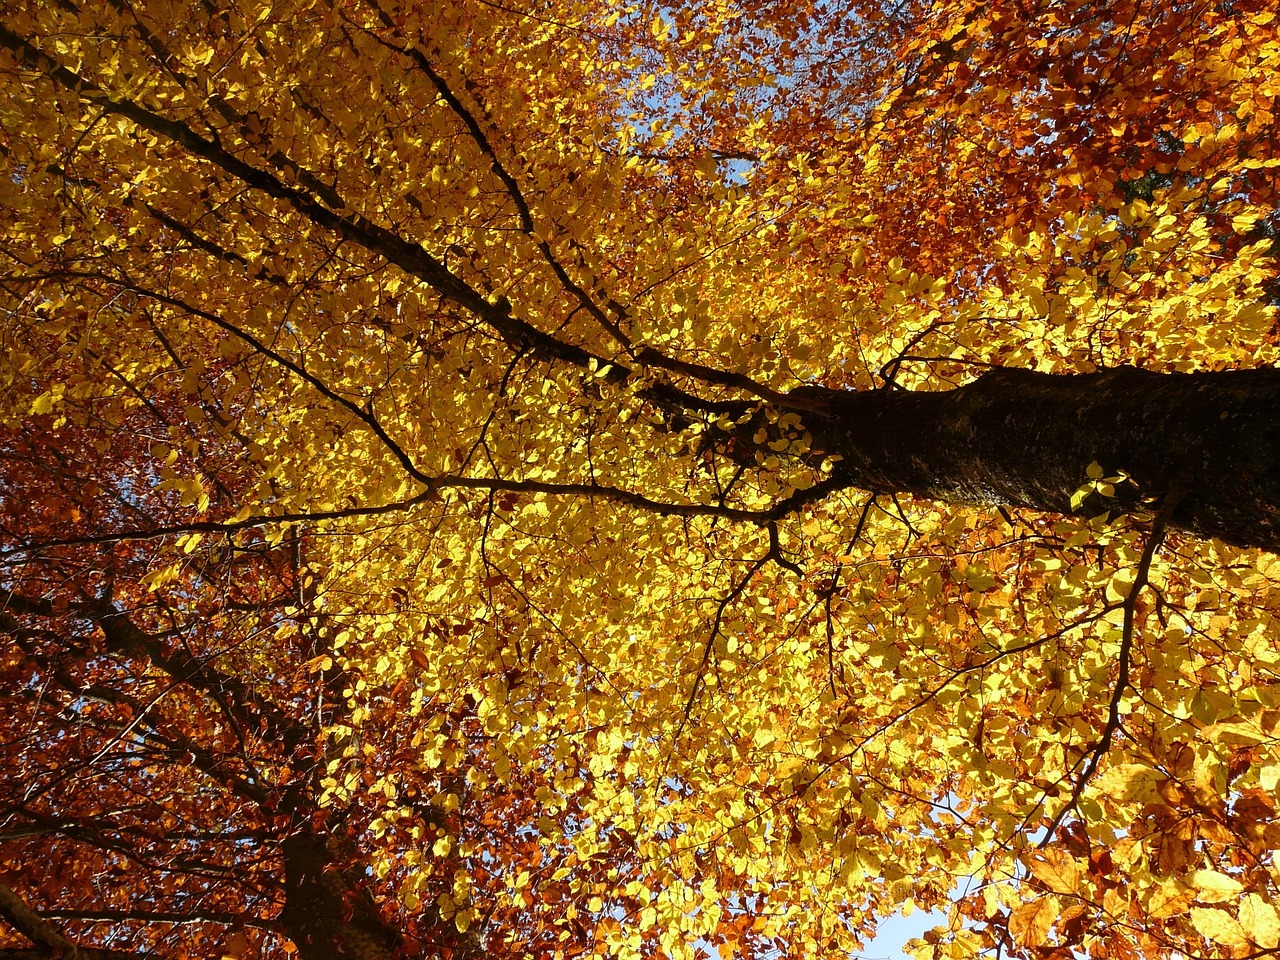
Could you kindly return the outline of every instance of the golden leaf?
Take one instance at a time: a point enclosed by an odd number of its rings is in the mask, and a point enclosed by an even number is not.
[[[1197,892],[1195,897],[1200,901],[1206,903],[1222,902],[1233,898],[1243,891],[1243,884],[1234,878],[1210,869],[1201,869],[1191,873],[1186,879]]]
[[[1225,911],[1216,908],[1200,907],[1193,907],[1190,912],[1192,925],[1201,935],[1214,942],[1228,946],[1247,946],[1251,942],[1238,921]]]
[[[1050,896],[1044,896],[1011,910],[1008,921],[1008,929],[1019,945],[1028,948],[1037,947],[1045,943],[1049,932],[1059,913],[1056,899]]]
[[[1056,849],[1046,849],[1028,864],[1032,874],[1054,893],[1065,894],[1075,894],[1079,892],[1081,873],[1075,858],[1065,851]]]
[[[1245,934],[1255,943],[1263,948],[1274,949],[1280,946],[1280,918],[1275,907],[1268,903],[1255,893],[1251,893],[1245,896],[1239,911],[1239,922]]]

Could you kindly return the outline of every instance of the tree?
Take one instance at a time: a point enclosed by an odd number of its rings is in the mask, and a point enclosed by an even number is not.
[[[3,698],[18,723],[6,739],[0,914],[14,931],[4,955],[389,957],[397,955],[845,955],[895,910],[950,905],[950,921],[913,946],[918,956],[1251,956],[1278,947],[1280,488],[1275,101],[1280,45],[1271,4],[1001,3],[657,4],[345,3],[83,4],[16,6],[0,26],[4,179]]]

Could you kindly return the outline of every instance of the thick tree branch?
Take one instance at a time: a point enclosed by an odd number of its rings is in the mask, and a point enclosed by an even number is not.
[[[528,347],[546,359],[559,360],[584,368],[609,366],[608,360],[540,331],[512,315],[508,301],[491,302],[459,278],[423,248],[354,212],[339,214],[306,193],[253,166],[179,122],[162,117],[128,98],[114,96],[56,61],[28,41],[0,25],[0,42],[63,88],[108,114],[120,116],[227,172],[250,187],[288,205],[307,220],[385,259],[484,321],[512,345]],[[335,206],[351,211],[351,207],[335,196]],[[623,381],[628,374],[620,369],[611,377]]]
[[[280,927],[298,944],[301,960],[392,960],[398,935],[383,923],[363,886],[361,874],[343,868],[350,856],[336,850],[337,841],[307,825],[289,832],[279,843],[283,866],[284,907],[278,919]],[[169,652],[162,642],[139,629],[124,612],[100,601],[71,606],[63,613],[53,602],[6,592],[0,600],[0,626],[15,627],[14,615],[44,617],[81,617],[96,623],[107,637],[108,646],[143,656],[177,681],[192,686],[222,706],[234,723],[281,742],[286,751],[311,737],[306,727],[292,720],[236,678],[224,674],[186,652]],[[182,756],[233,792],[251,800],[269,814],[287,813],[286,821],[307,820],[315,814],[314,799],[296,790],[281,792],[286,810],[276,809],[276,794],[266,784],[250,783],[232,773],[207,748],[186,738],[171,738],[145,732],[146,739]],[[98,957],[54,939],[56,931],[36,913],[24,914],[0,897],[0,914],[10,918],[17,930],[67,957]],[[132,916],[121,918],[168,922],[227,919],[195,912],[184,916],[171,911],[147,917]],[[147,706],[118,691],[102,691],[108,701],[128,706],[136,721],[147,714]],[[75,678],[59,667],[54,668],[58,682],[74,695],[83,695]],[[116,848],[106,838],[78,837],[101,848]],[[458,956],[475,955],[459,945],[471,942],[463,938],[454,945]],[[53,826],[49,818],[30,814],[45,825]],[[54,828],[72,835],[65,826]]]
[[[155,703],[144,702],[121,691],[99,684],[85,684],[54,659],[24,644],[34,660],[46,669],[61,688],[73,697],[92,699],[108,705],[125,708],[133,719],[118,732],[118,741],[131,734],[169,755],[186,757],[194,767],[237,796],[265,809],[271,804],[271,795],[263,786],[232,771],[226,763],[204,746],[188,737],[171,731],[163,733],[151,727],[138,728]],[[19,628],[11,615],[0,610],[0,628],[15,635]],[[10,609],[20,609],[24,604],[9,594]],[[89,766],[101,759],[99,755],[88,762]],[[227,709],[224,699],[223,710]]]
[[[137,627],[126,612],[106,600],[70,606],[62,615],[86,618],[103,632],[109,649],[142,657],[163,671],[176,682],[191,685],[219,704],[230,722],[259,736],[265,736],[282,744],[288,753],[310,738],[308,732],[282,713],[275,705],[235,677],[218,670],[205,661],[181,650],[169,651],[163,642]],[[58,617],[59,613],[52,603],[43,599],[29,598],[0,588],[0,617],[5,617],[4,610],[39,617]],[[199,750],[195,744],[189,744],[184,749]],[[0,618],[0,626],[11,627]],[[67,682],[74,686],[74,680],[67,677]],[[129,705],[136,710],[139,704]]]
[[[117,98],[57,62],[29,42],[0,25],[0,45],[6,46],[62,87],[109,114],[122,116],[222,169],[254,189],[283,202],[309,221],[385,259],[479,318],[514,348],[525,350],[542,359],[563,362],[584,369],[605,370],[604,379],[621,384],[633,376],[631,368],[543,332],[512,313],[511,305],[504,297],[492,302],[451,272],[445,264],[414,243],[356,213],[336,213],[353,209],[341,197],[326,191],[331,208],[266,172],[254,167],[179,122],[168,119],[127,98]],[[792,409],[819,409],[810,396],[802,391],[791,394],[777,392],[742,375],[670,358],[650,347],[636,355],[643,364],[690,376],[715,385],[734,387]],[[665,383],[646,386],[641,394],[667,408],[719,412],[738,408],[739,404],[709,401]],[[560,281],[580,290],[567,275]]]
[[[17,931],[38,946],[34,950],[13,949],[0,950],[0,960],[91,960],[149,960],[156,955],[79,946],[66,938],[43,917],[29,906],[12,888],[0,882],[0,915]]]
[[[77,953],[75,946],[35,911],[7,885],[0,883],[0,915],[15,929],[34,943],[45,948],[50,952],[73,956]]]
[[[842,458],[835,468],[846,484],[879,494],[908,494],[923,499],[987,507],[1012,506],[1069,515],[1080,507],[1073,497],[1085,482],[1091,462],[1129,478],[1107,502],[1085,503],[1085,509],[1130,512],[1165,496],[1185,470],[1189,479],[1167,525],[1236,544],[1280,551],[1280,370],[1271,368],[1182,374],[1123,367],[1089,374],[1051,374],[1002,368],[954,390],[933,392],[906,391],[822,392],[828,414],[805,420],[816,450]]]

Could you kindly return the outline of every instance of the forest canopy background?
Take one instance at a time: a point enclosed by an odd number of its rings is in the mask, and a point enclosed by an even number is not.
[[[4,774],[0,799],[0,957],[245,957],[850,955],[890,913],[946,907],[948,921],[910,947],[920,957],[1247,957],[1280,947],[1277,785],[1280,780],[1280,391],[1276,253],[1280,35],[1271,2],[731,3],[138,2],[10,3],[0,25],[0,338],[0,607]]]

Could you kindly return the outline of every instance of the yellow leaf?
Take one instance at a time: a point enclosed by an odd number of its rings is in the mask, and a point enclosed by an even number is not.
[[[1237,920],[1224,911],[1216,908],[1194,907],[1191,911],[1191,921],[1193,926],[1201,935],[1217,943],[1229,946],[1247,946],[1250,942]]]
[[[1073,857],[1065,851],[1051,849],[1042,852],[1037,859],[1031,861],[1029,867],[1033,875],[1054,893],[1065,894],[1075,894],[1079,891],[1080,873],[1079,866]]]
[[[1008,929],[1020,946],[1031,948],[1040,946],[1045,942],[1054,921],[1059,914],[1055,897],[1046,896],[1016,908],[1011,912],[1008,923]]]
[[[1167,918],[1184,912],[1194,899],[1195,891],[1181,880],[1173,879],[1161,884],[1152,895],[1147,905],[1147,915],[1155,919]]]
[[[1144,801],[1154,799],[1158,796],[1156,782],[1163,777],[1160,772],[1144,764],[1124,763],[1111,768],[1098,778],[1096,786],[1100,793],[1122,800]]]
[[[1280,783],[1280,763],[1262,766],[1259,772],[1259,781],[1264,790],[1273,791]]]
[[[1221,902],[1234,898],[1244,890],[1243,885],[1233,878],[1217,871],[1206,869],[1194,871],[1187,879],[1197,892],[1197,899],[1204,903],[1214,903]]]
[[[1106,588],[1105,593],[1108,600],[1114,602],[1121,602],[1126,599],[1132,588],[1135,572],[1131,570],[1121,570],[1111,579]]]
[[[1254,227],[1258,219],[1258,215],[1254,213],[1246,213],[1237,215],[1232,218],[1232,226],[1235,231],[1241,233],[1247,232]]]
[[[1263,900],[1258,894],[1250,893],[1244,899],[1239,912],[1239,922],[1244,932],[1253,942],[1262,947],[1272,949],[1280,946],[1280,917],[1274,907]]]

